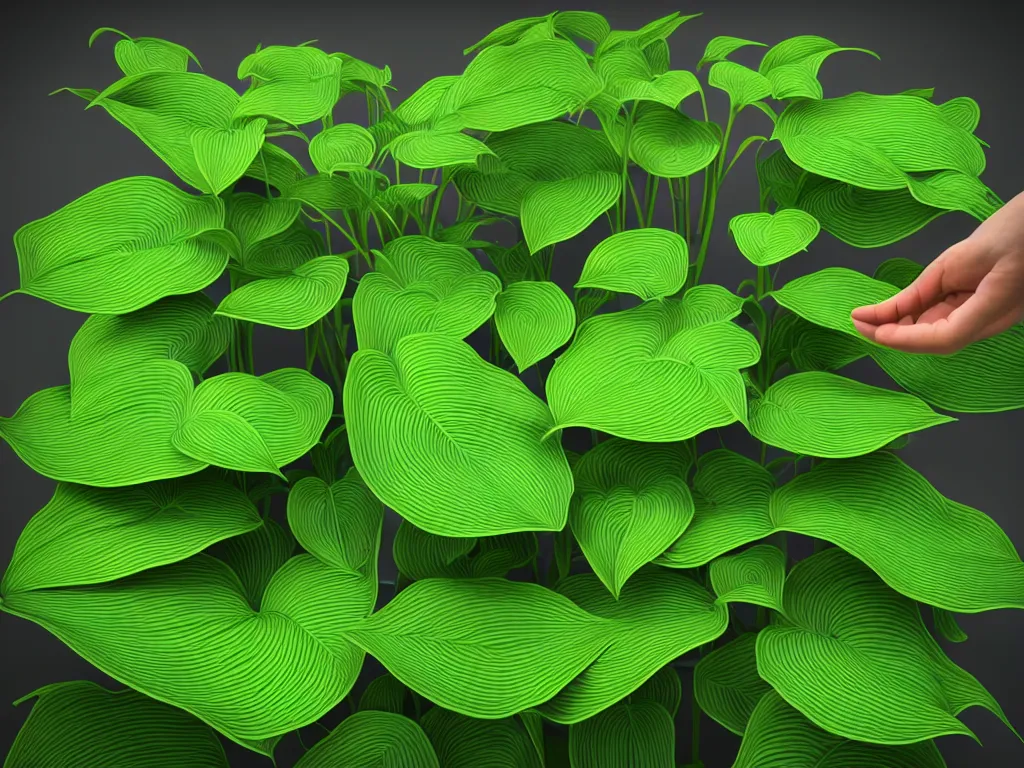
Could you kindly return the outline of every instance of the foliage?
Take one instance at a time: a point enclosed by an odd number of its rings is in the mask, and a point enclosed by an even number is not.
[[[855,333],[849,310],[890,297],[920,271],[920,264],[890,259],[872,275],[836,266],[777,282],[787,259],[828,237],[864,249],[893,243],[952,210],[983,220],[1002,204],[984,184],[978,105],[966,96],[938,102],[930,91],[824,97],[818,68],[844,46],[810,35],[767,44],[724,36],[711,41],[695,66],[730,102],[724,122],[712,122],[699,77],[670,65],[667,38],[690,17],[673,14],[635,30],[613,30],[601,15],[576,10],[510,21],[470,48],[464,73],[434,78],[393,107],[389,70],[310,44],[259,48],[238,65],[244,92],[196,70],[191,51],[162,39],[119,35],[113,54],[124,76],[103,88],[64,88],[125,127],[165,162],[177,181],[137,176],[107,183],[15,233],[21,292],[87,315],[68,352],[69,383],[36,392],[0,424],[0,435],[26,464],[58,485],[22,533],[2,583],[2,610],[39,624],[127,689],[67,681],[41,689],[5,767],[226,765],[218,734],[272,758],[280,740],[336,710],[341,724],[307,752],[298,765],[433,768],[489,765],[657,768],[700,763],[701,712],[743,738],[735,766],[944,766],[934,738],[971,732],[958,715],[980,705],[1011,726],[982,683],[949,659],[921,617],[926,604],[941,637],[964,642],[954,614],[1024,607],[1024,565],[1008,538],[986,514],[944,496],[898,456],[908,434],[941,428],[954,414],[1024,408],[1024,325],[947,357],[908,355],[874,345]],[[752,271],[735,291],[704,279],[722,186],[754,145],[760,208],[732,218],[727,229]],[[306,367],[256,373],[252,337],[266,326],[302,332]],[[553,266],[576,235],[608,227],[568,287],[556,284]],[[391,546],[398,583],[378,574],[384,518],[392,512],[402,519]],[[875,387],[836,372],[858,359],[873,360],[895,386]],[[368,125],[333,123],[338,100],[364,96]],[[765,136],[733,136],[738,113],[759,109]],[[694,713],[689,746],[675,743],[683,687]],[[788,550],[791,536],[812,537],[816,554],[798,561]],[[369,683],[360,677],[368,654],[388,671]],[[221,280],[229,292],[217,305],[204,293]],[[732,58],[759,55],[756,70]],[[659,201],[672,213],[658,227]]]

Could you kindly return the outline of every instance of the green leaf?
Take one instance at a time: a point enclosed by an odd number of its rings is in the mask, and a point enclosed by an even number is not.
[[[758,673],[817,726],[842,737],[882,744],[906,744],[950,734],[974,734],[954,716],[971,706],[984,706],[1010,726],[998,704],[974,677],[948,659],[923,625],[917,604],[887,587],[867,566],[838,548],[829,548],[797,564],[787,579],[784,595],[786,621],[761,630],[756,643]]]
[[[760,544],[734,555],[716,558],[711,564],[709,570],[711,582],[719,601],[726,604],[733,602],[751,603],[778,611],[782,610],[783,585],[786,574],[786,555],[776,547],[766,544]]]
[[[868,351],[867,345],[860,339],[812,324],[795,315],[796,320],[794,324],[792,345],[789,353],[791,362],[798,371],[836,371],[855,361],[865,357]]]
[[[209,474],[113,490],[59,483],[52,499],[30,519],[17,541],[0,589],[3,594],[39,589],[109,581],[150,568],[185,559],[217,541],[253,530],[262,523],[253,505],[241,491]]]
[[[597,576],[617,600],[629,577],[661,553],[682,534],[693,515],[693,502],[686,483],[690,460],[680,444],[644,444],[613,438],[601,442],[582,456],[574,468],[575,492],[570,509],[569,520],[574,535]]]
[[[698,71],[707,64],[726,60],[730,54],[744,47],[753,46],[767,47],[764,43],[728,36],[717,36],[708,42],[704,53],[697,66]]]
[[[904,353],[871,343],[857,331],[849,315],[854,308],[887,300],[898,292],[898,286],[843,268],[833,266],[789,282],[771,295],[781,304],[812,323],[843,333],[858,340],[865,350],[900,386],[935,406],[958,412],[996,412],[1024,407],[1024,380],[1019,374],[1024,364],[1024,325],[1019,324],[998,335],[972,344],[952,355],[931,355]],[[919,266],[897,263],[881,274],[893,271],[893,278],[907,284]]]
[[[660,74],[656,72],[640,48],[629,46],[620,46],[596,59],[595,71],[604,81],[604,94],[619,105],[634,101],[649,101],[659,103],[674,109],[687,97],[701,91],[700,83],[692,72],[682,70],[666,71]]]
[[[717,156],[720,150],[721,132],[717,124],[694,120],[675,109],[649,102],[638,104],[635,113],[635,121],[630,134],[629,146],[631,159],[647,172],[666,178],[677,178],[691,175],[707,167]],[[621,121],[609,127],[609,138],[617,152],[621,151],[624,135],[624,127]]]
[[[530,125],[490,136],[486,142],[495,155],[494,162],[460,168],[453,176],[461,196],[488,211],[520,217],[531,254],[555,242],[568,239],[580,233],[613,204],[621,191],[621,160],[601,132],[564,121],[550,121]]]
[[[335,172],[366,168],[373,161],[377,148],[373,135],[361,125],[345,123],[329,127],[314,136],[309,145],[310,157],[318,172],[329,174]]]
[[[965,642],[969,636],[962,630],[958,624],[954,613],[938,607],[933,606],[932,611],[935,628],[943,638],[950,642],[957,643]]]
[[[908,187],[910,173],[951,170],[977,178],[985,168],[985,159],[981,145],[971,133],[946,119],[938,106],[917,96],[897,95],[877,95],[857,92],[837,98],[820,100],[799,100],[792,103],[781,114],[771,138],[779,140],[788,156],[800,167],[815,174],[872,190],[900,190]]]
[[[186,72],[190,59],[200,63],[187,48],[172,42],[152,37],[141,37],[132,39],[124,38],[114,44],[114,55],[116,63],[125,75],[133,75],[157,71]]]
[[[189,711],[235,740],[260,740],[298,728],[321,717],[344,697],[357,677],[364,654],[342,639],[341,631],[371,612],[376,584],[329,568],[307,555],[294,556],[270,581],[259,614],[250,609],[234,571],[219,560],[200,554],[189,559],[105,584],[4,594],[2,609],[40,624],[105,673],[154,698]]]
[[[642,700],[636,702],[618,704],[599,713],[592,718],[570,726],[569,745],[571,765],[575,768],[614,768],[627,765],[648,768],[675,768],[675,728],[669,713],[656,702]]]
[[[526,40],[510,45],[492,46],[480,52],[463,72],[439,98],[431,119],[434,126],[457,130],[468,128],[489,132],[506,131],[520,126],[553,119],[574,111],[602,88],[602,83],[590,68],[585,54],[574,44],[561,39]],[[551,78],[552,72],[558,72],[558,78]]]
[[[605,17],[598,13],[589,11],[559,11],[554,16],[554,27],[557,32],[569,38],[585,39],[599,46],[610,32],[610,26]]]
[[[266,121],[261,119],[242,124],[234,121],[233,111],[239,103],[239,96],[230,86],[200,73],[155,71],[125,77],[105,89],[88,105],[102,107],[115,119],[135,134],[185,182],[203,192],[217,194],[241,176],[253,162],[262,146]]]
[[[271,45],[245,57],[238,67],[237,75],[239,79],[251,78],[253,85],[243,95],[234,109],[232,117],[266,116],[292,125],[300,125],[318,120],[331,113],[340,96],[342,61],[312,46],[289,46]]]
[[[467,343],[437,334],[421,334],[400,339],[391,358],[375,350],[361,349],[353,356],[345,383],[344,402],[353,461],[366,483],[384,503],[424,531],[448,536],[480,536],[531,530],[560,530],[565,524],[572,487],[571,473],[558,441],[542,439],[554,428],[548,407],[513,374],[483,361]]]
[[[488,319],[494,311],[496,295],[502,290],[497,276],[483,270],[478,261],[465,247],[452,243],[441,243],[422,235],[408,235],[387,242],[376,258],[376,270],[361,279],[354,296],[352,309],[358,347],[361,351],[374,350],[390,353],[401,338],[418,332],[433,332],[459,339],[465,338]]]
[[[619,232],[605,239],[590,252],[576,287],[598,288],[637,295],[644,300],[663,298],[677,293],[685,283],[688,267],[688,250],[686,240],[676,232],[652,227]]]
[[[444,768],[478,768],[482,766],[500,766],[504,768],[541,768],[541,762],[525,728],[512,718],[480,720],[467,717],[458,713],[435,706],[425,713],[420,723],[433,745]]]
[[[184,765],[196,768],[227,768],[228,763],[220,742],[212,730],[186,712],[159,702],[131,690],[110,691],[91,682],[75,681],[48,685],[19,700],[36,699],[4,762],[5,768],[56,768],[75,765],[114,766],[121,768],[177,768]]]
[[[629,695],[629,701],[636,701],[644,699],[653,701],[665,708],[673,718],[676,716],[682,699],[682,685],[679,675],[674,667],[670,664],[663,667],[641,686]]]
[[[921,264],[910,259],[899,257],[895,257],[886,260],[879,264],[873,274],[874,279],[889,283],[900,289],[906,288],[920,275],[924,268]]]
[[[833,458],[844,458],[862,455],[881,448],[899,436],[951,422],[954,418],[936,413],[923,401],[913,395],[872,386],[827,372],[814,371],[792,374],[773,384],[762,397],[751,402],[748,427],[753,436],[769,444],[797,454]]]
[[[251,250],[260,243],[285,233],[295,222],[302,208],[298,201],[282,197],[269,197],[246,192],[239,192],[224,196],[225,204],[225,227],[234,234],[239,241],[241,253],[241,260],[244,264]]]
[[[302,547],[321,561],[335,568],[356,573],[375,571],[383,520],[383,507],[362,481],[356,470],[350,469],[343,478],[329,485],[318,478],[305,478],[294,485],[288,496],[287,514],[289,527]]]
[[[647,302],[628,310],[595,316],[582,323],[570,348],[557,359],[547,380],[548,401],[558,427],[584,426],[628,439],[649,442],[668,442],[684,440],[703,431],[745,418],[746,395],[739,369],[756,364],[760,351],[755,338],[730,320],[739,314],[743,301],[720,286],[695,286],[683,298]]]
[[[820,225],[814,217],[800,209],[784,209],[774,213],[753,213],[741,214],[732,218],[729,223],[729,229],[741,253],[752,263],[760,267],[770,266],[806,249],[819,233]]]
[[[712,65],[708,73],[708,84],[729,94],[731,111],[737,112],[749,105],[770,96],[772,92],[771,82],[764,75],[740,64],[725,60]]]
[[[246,277],[267,278],[272,279],[289,277],[298,269],[323,255],[325,250],[322,236],[301,221],[295,221],[289,228],[255,244],[246,251],[240,261],[240,270]]]
[[[968,97],[956,97],[939,105],[939,109],[947,120],[973,133],[977,128],[980,118],[980,108],[976,101]]]
[[[358,711],[380,711],[403,715],[406,700],[409,696],[409,690],[391,674],[386,672],[369,682],[360,698]]]
[[[823,99],[822,87],[817,78],[819,68],[830,55],[843,51],[858,51],[879,58],[877,54],[862,48],[844,48],[820,36],[804,35],[787,39],[775,45],[766,52],[759,66],[759,72],[770,81],[772,87],[771,96],[777,100],[796,99]]]
[[[493,154],[492,150],[483,142],[467,134],[457,131],[446,131],[426,129],[404,133],[392,140],[386,147],[396,159],[403,164],[417,169],[435,168],[466,163],[475,163],[480,154]]]
[[[414,582],[380,610],[346,632],[346,636],[377,658],[397,679],[440,706],[473,717],[489,719],[506,717],[549,699],[586,668],[608,647],[610,622],[587,613],[562,596],[536,584],[487,578],[471,580],[430,579]]]
[[[268,584],[273,576],[295,552],[296,541],[291,532],[268,517],[263,520],[260,527],[248,533],[221,541],[209,549],[206,553],[226,563],[234,572],[241,583],[245,597],[253,610],[259,610]]]
[[[286,190],[297,181],[307,176],[306,171],[295,157],[282,148],[266,140],[253,162],[246,171],[245,176],[257,179],[266,183],[280,191]]]
[[[701,658],[694,670],[694,696],[701,709],[710,717],[733,733],[743,736],[751,716],[762,697],[773,689],[758,675],[755,648],[757,633],[747,632]]]
[[[851,766],[875,766],[879,768],[946,768],[946,764],[934,742],[930,741],[898,746],[879,745],[847,740],[818,728],[784,700],[777,692],[769,690],[759,702],[750,719],[734,768],[847,768]]]
[[[379,766],[401,766],[405,768],[439,768],[438,759],[425,733],[416,722],[399,714],[377,711],[362,711],[349,716],[323,739],[318,742],[295,764],[295,768],[334,768],[339,765],[348,768],[375,768]]]
[[[595,51],[598,56],[621,46],[634,46],[642,49],[659,40],[666,40],[684,23],[701,15],[697,14],[682,16],[677,11],[651,22],[636,30],[612,30]]]
[[[576,327],[575,310],[571,301],[557,284],[547,281],[522,281],[512,283],[496,297],[495,322],[501,339],[515,361],[521,373],[552,353],[570,339]]]
[[[538,545],[536,534],[527,532],[477,538],[450,537],[427,533],[403,519],[396,533],[393,546],[393,556],[397,567],[404,576],[412,580],[437,577],[454,578],[478,578],[492,576],[505,576],[510,570],[527,564],[536,557]]]
[[[236,248],[224,227],[224,203],[215,197],[196,197],[183,192],[166,181],[150,177],[130,177],[105,184],[48,215],[20,227],[14,234],[20,277],[19,291],[74,311],[103,314],[121,314],[137,310],[165,296],[200,291],[219,277]]]
[[[649,566],[636,573],[624,586],[617,601],[594,574],[579,574],[570,576],[559,583],[559,590],[583,609],[608,621],[601,631],[611,644],[593,663],[555,697],[537,708],[545,717],[559,723],[576,723],[588,718],[631,694],[666,664],[687,652],[720,636],[728,625],[728,608],[724,605],[716,604],[712,596],[694,581],[665,569]]]
[[[189,399],[188,408],[170,441],[176,449],[198,461],[243,471],[279,473],[277,469],[303,456],[318,440],[332,413],[332,393],[328,386],[304,370],[291,368],[274,371],[259,377],[238,373],[227,373],[203,381]]]
[[[291,275],[269,279],[259,279],[245,284],[229,293],[217,307],[217,314],[264,325],[293,330],[308,327],[328,313],[339,301],[346,285],[349,269],[347,257],[339,255],[329,255],[316,258],[295,268]]]
[[[497,45],[510,45],[521,39],[523,35],[527,33],[536,26],[548,22],[556,13],[551,13],[544,16],[537,16],[527,17],[506,22],[495,29],[475,44],[464,49],[463,54],[467,55]]]

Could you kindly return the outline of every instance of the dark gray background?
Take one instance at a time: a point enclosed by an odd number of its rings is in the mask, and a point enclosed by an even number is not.
[[[394,71],[395,103],[432,76],[460,72],[466,63],[461,50],[507,19],[550,12],[558,6],[534,2],[424,3],[250,2],[27,4],[7,17],[2,31],[4,140],[0,146],[7,196],[1,210],[0,294],[17,286],[17,265],[10,237],[20,225],[49,213],[100,184],[128,175],[170,175],[148,149],[101,110],[82,111],[82,103],[71,95],[46,96],[60,86],[104,87],[118,77],[111,53],[112,37],[102,37],[91,52],[85,47],[88,36],[97,26],[115,26],[130,34],[163,37],[191,47],[209,74],[235,85],[236,64],[259,43],[297,44],[316,37],[325,50],[346,52]],[[670,11],[706,13],[681,28],[671,40],[673,66],[692,69],[711,36],[728,34],[772,43],[795,34],[820,34],[842,45],[865,47],[880,53],[881,62],[855,53],[837,54],[821,69],[827,97],[859,89],[881,93],[935,86],[939,100],[967,94],[980,102],[983,117],[977,133],[991,144],[986,182],[1006,200],[1024,187],[1019,13],[999,9],[1003,2],[935,3],[862,0],[841,3],[783,0],[770,3],[733,0],[683,6],[653,0],[615,3],[593,1],[582,6],[605,14],[615,28],[635,28]],[[904,456],[946,495],[990,513],[1018,545],[1023,545],[1021,451],[1024,446],[1024,412],[970,416],[917,437]],[[35,390],[67,382],[66,350],[83,317],[22,295],[0,303],[0,414],[9,415]],[[2,613],[3,682],[0,686],[1,746],[6,750],[29,709],[5,703],[51,681],[103,677],[40,627]],[[1019,728],[1024,728],[1024,690],[1018,652],[1024,632],[1024,613],[997,611],[961,619],[971,640],[948,651],[989,688]],[[782,278],[840,263],[869,272],[884,258],[903,255],[925,263],[975,225],[965,215],[950,214],[894,247],[859,252],[823,234],[809,252],[786,262]],[[5,444],[0,445],[0,558],[5,564],[26,521],[52,495],[53,483],[32,473]],[[725,183],[706,276],[733,289],[748,274],[722,226],[730,215],[757,209],[756,184],[748,156]],[[988,713],[978,709],[963,716],[985,745],[984,749],[962,736],[939,740],[951,768],[1024,765],[1024,746]],[[256,335],[257,372],[302,363],[301,335],[259,329]],[[558,278],[570,284],[590,246],[607,233],[597,228],[557,252]],[[730,766],[736,739],[706,723],[704,759],[709,766]],[[736,137],[771,131],[763,115],[748,109],[737,123]],[[365,120],[362,101],[352,96],[337,117],[344,120]],[[856,366],[857,375],[878,385],[885,382],[871,366]],[[269,765],[261,758],[233,752],[234,765]],[[722,119],[723,100],[709,93],[715,119]]]

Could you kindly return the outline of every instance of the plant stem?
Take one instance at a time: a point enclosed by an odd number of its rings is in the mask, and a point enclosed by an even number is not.
[[[648,228],[652,226],[654,216],[656,199],[660,184],[660,177],[649,173],[645,190],[646,216],[644,226]]]
[[[631,189],[628,169],[629,161],[629,151],[633,118],[633,109],[627,110],[623,140],[621,173],[622,179],[622,192],[619,212],[618,231],[625,231],[627,222],[627,188]],[[635,108],[635,101],[632,107]],[[639,209],[639,203],[637,205]]]
[[[682,180],[683,190],[683,204],[685,231],[685,238],[689,246],[691,244],[692,236],[691,213],[690,209],[691,203],[690,177],[688,176]]]
[[[695,270],[693,284],[699,283],[704,266],[715,214],[715,208],[718,190],[724,175],[724,164],[731,133],[737,110],[731,108],[717,161],[705,171],[705,179],[708,186],[707,205],[701,227],[702,231],[702,237]]]
[[[695,695],[691,695],[692,712],[691,723],[691,763],[698,765],[700,764],[700,735],[702,710],[696,699]]]
[[[440,207],[446,187],[450,180],[446,171],[442,169],[442,175],[441,182],[436,191],[428,226],[428,236],[433,237]]]

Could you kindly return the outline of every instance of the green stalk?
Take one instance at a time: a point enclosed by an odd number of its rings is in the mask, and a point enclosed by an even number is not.
[[[685,223],[685,238],[689,246],[692,240],[691,211],[690,212],[691,203],[691,192],[690,177],[688,176],[682,180],[683,190],[683,207]]]
[[[654,216],[656,199],[660,184],[660,177],[649,173],[645,191],[647,207],[645,222],[644,226],[648,227],[652,226]]]
[[[682,187],[681,183],[675,185],[672,178],[668,178],[668,182],[671,202],[672,227],[673,231],[679,233],[680,228],[679,213],[681,198]],[[677,187],[679,192],[679,196],[677,196]]]
[[[629,160],[629,149],[632,129],[634,101],[632,109],[627,110],[623,140],[621,174],[622,178],[622,193],[619,214],[618,231],[623,231],[626,229],[627,217],[626,212],[627,204],[627,188],[631,189],[628,170]]]
[[[714,218],[717,195],[724,173],[724,162],[735,117],[737,112],[731,107],[719,155],[715,164],[705,171],[705,178],[710,187],[707,198],[708,203],[702,221],[702,237],[695,270],[693,285],[699,283],[706,258]]]
[[[631,177],[627,176],[627,184],[632,197],[635,212],[639,226],[643,226],[644,215],[641,204]],[[622,228],[625,229],[625,223]],[[624,215],[623,220],[626,220]]]
[[[440,207],[446,187],[450,181],[448,174],[442,169],[441,183],[436,190],[428,226],[428,236],[433,237]]]

